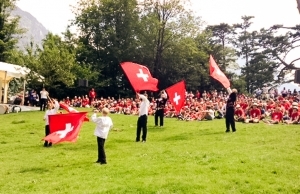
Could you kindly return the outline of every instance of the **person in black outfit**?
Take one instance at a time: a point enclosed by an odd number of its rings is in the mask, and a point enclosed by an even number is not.
[[[230,88],[228,90],[229,94],[230,94],[226,104],[225,123],[226,121],[226,133],[230,132],[230,127],[231,125],[232,132],[236,132],[235,123],[234,115],[235,111],[235,105],[237,98],[237,91],[236,89],[232,89],[232,92]]]
[[[161,128],[164,124],[164,110],[167,100],[167,95],[165,91],[163,89],[160,93],[160,99],[159,97],[156,101],[156,105],[155,120],[155,126],[158,126],[158,117],[160,121],[160,126]]]

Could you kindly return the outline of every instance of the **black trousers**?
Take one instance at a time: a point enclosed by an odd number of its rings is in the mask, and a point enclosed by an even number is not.
[[[230,125],[233,132],[236,131],[235,125],[234,112],[235,112],[233,107],[230,107],[226,109],[225,121],[226,125],[226,131],[230,131]]]
[[[142,135],[142,140],[145,141],[146,141],[147,133],[147,115],[143,115],[139,117],[137,123],[136,139],[136,141],[140,141],[141,130],[143,132]]]
[[[47,104],[47,99],[42,98],[40,101],[40,111],[45,111]]]
[[[50,134],[50,130],[49,125],[45,125],[45,136],[48,136]],[[44,144],[44,146],[50,146],[53,144],[51,142],[45,141]]]
[[[161,126],[165,125],[164,124],[164,109],[158,109],[160,110],[156,110],[155,115],[155,126],[158,126],[158,119],[159,117],[160,125]]]
[[[107,163],[106,162],[106,156],[104,147],[105,141],[105,139],[100,137],[97,137],[98,153],[98,158],[97,162],[99,162],[103,164]]]

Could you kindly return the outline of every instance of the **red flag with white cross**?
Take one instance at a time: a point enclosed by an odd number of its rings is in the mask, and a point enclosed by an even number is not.
[[[166,89],[166,91],[169,97],[169,99],[172,104],[175,108],[176,112],[179,113],[181,109],[184,105],[185,99],[185,94],[186,90],[185,81],[183,80],[173,85]]]
[[[87,112],[79,112],[77,113],[59,114],[53,115],[49,115],[49,120],[50,134],[44,138],[43,139],[43,140],[48,141],[54,144],[67,141],[70,142],[75,142],[77,139],[82,125],[85,117],[86,117]]]
[[[132,86],[136,92],[145,90],[154,91],[158,91],[157,84],[158,84],[158,80],[155,78],[153,78],[148,68],[145,66],[130,62],[123,62],[122,64],[121,62],[121,66],[129,80]]]

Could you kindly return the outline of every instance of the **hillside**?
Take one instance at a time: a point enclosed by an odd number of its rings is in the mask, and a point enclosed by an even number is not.
[[[34,43],[40,45],[41,45],[42,41],[48,33],[48,30],[33,16],[29,13],[20,9],[21,8],[16,7],[15,10],[12,11],[12,16],[20,16],[20,20],[19,24],[20,28],[25,29],[26,31],[21,37],[20,41],[19,39],[18,47],[22,50],[33,40]]]

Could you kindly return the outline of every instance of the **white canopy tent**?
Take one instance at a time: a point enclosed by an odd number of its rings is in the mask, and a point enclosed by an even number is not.
[[[28,68],[17,65],[7,63],[3,62],[0,62],[0,103],[2,100],[2,95],[3,97],[3,103],[7,103],[8,91],[9,86],[9,82],[14,78],[19,78],[23,77],[23,78],[31,71]],[[23,97],[23,101],[24,103],[25,87],[25,80],[24,83],[24,88]],[[2,93],[2,88],[4,88],[4,93]]]

